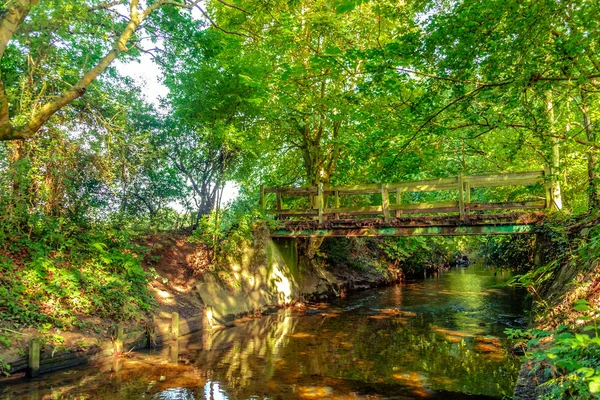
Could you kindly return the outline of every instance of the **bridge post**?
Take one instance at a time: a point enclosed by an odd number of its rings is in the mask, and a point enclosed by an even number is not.
[[[266,207],[265,189],[265,185],[263,184],[261,184],[260,189],[260,202],[259,204],[262,211],[265,211]]]
[[[323,185],[321,182],[318,185],[317,204],[318,202],[318,218],[319,224],[323,224],[324,220],[323,210],[324,206]]]
[[[462,171],[460,171],[458,177],[458,186],[459,194],[458,198],[459,212],[460,219],[462,222],[465,218],[464,196],[464,183]]]
[[[281,192],[277,192],[276,195],[276,206],[278,211],[281,211],[283,208],[283,203],[282,196]],[[278,219],[282,220],[282,216],[280,212],[278,215]]]
[[[334,193],[334,208],[336,208],[336,209],[340,208],[339,193],[339,192],[337,189]],[[341,219],[340,218],[340,214],[338,213],[336,213],[334,217],[337,220]]]
[[[402,192],[400,188],[396,189],[396,205],[399,206],[401,205],[402,199]],[[401,216],[402,210],[396,210],[395,214],[396,218],[402,217]]]
[[[546,197],[546,208],[553,210],[559,210],[562,206],[562,200],[560,196],[560,189],[556,190],[556,184],[554,175],[550,167],[545,167],[544,172],[545,185]]]
[[[464,181],[465,201],[465,216],[469,216],[470,214],[471,193],[471,189],[470,184],[467,180],[465,183]]]
[[[389,192],[388,188],[386,184],[381,184],[382,202],[382,207],[384,218],[385,223],[390,223],[391,219],[389,207]]]

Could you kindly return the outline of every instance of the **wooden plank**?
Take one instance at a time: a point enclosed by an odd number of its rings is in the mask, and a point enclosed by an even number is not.
[[[543,171],[535,171],[533,172],[510,173],[502,174],[493,174],[477,175],[465,176],[464,181],[470,183],[471,188],[480,187],[489,187],[512,186],[531,185],[543,182]]]
[[[311,194],[317,194],[317,187],[301,187],[299,188],[265,188],[265,193],[279,193],[284,194],[290,196],[301,196]]]
[[[456,210],[458,210],[459,203],[456,201],[451,201],[447,202],[423,203],[408,204],[394,205],[389,206],[391,210],[399,210],[403,211],[416,210],[426,210],[436,208],[453,208]]]
[[[472,235],[526,234],[534,233],[532,224],[517,224],[482,226],[440,226],[418,227],[380,227],[329,229],[322,229],[312,230],[308,229],[292,230],[277,230],[271,232],[271,237],[332,237],[365,236],[369,237],[380,236],[439,236]]]
[[[380,184],[359,184],[357,185],[335,186],[330,186],[325,189],[330,194],[336,191],[362,192],[379,193],[380,188]]]
[[[267,210],[266,212],[270,214],[277,214],[291,216],[318,216],[318,211],[316,210],[308,210],[305,209],[301,210]]]
[[[385,222],[388,223],[391,221],[391,218],[389,206],[390,206],[389,201],[389,192],[388,187],[384,184],[381,185],[382,203],[382,208]]]
[[[447,185],[415,185],[395,187],[404,193],[411,192],[424,192],[439,191],[443,191],[458,190],[458,185],[454,183]],[[396,184],[392,186],[397,186]],[[393,185],[388,185],[391,186]]]
[[[335,190],[341,195],[362,195],[375,194],[379,194],[380,192],[380,186],[378,185],[379,186],[375,189],[343,189]],[[334,191],[330,191],[332,192],[327,192],[328,194],[332,194],[336,192]]]
[[[404,209],[402,210],[402,214],[416,214],[439,213],[458,213],[459,211],[458,205],[454,207],[437,207],[431,208],[409,209]]]
[[[435,179],[416,181],[409,182],[391,183],[387,185],[391,189],[399,189],[403,192],[437,191],[440,190],[454,190],[458,189],[457,184],[457,178],[443,178],[439,179]]]
[[[399,206],[401,205],[402,199],[402,192],[398,189],[396,189],[396,205]],[[395,214],[396,218],[400,218],[402,213],[401,209],[397,209],[395,212]]]
[[[334,208],[324,209],[324,214],[349,214],[358,215],[378,213],[382,214],[383,210],[382,206],[363,206],[361,207],[348,207]]]
[[[468,206],[471,210],[498,210],[521,209],[544,209],[547,203],[543,200],[539,201],[535,201],[513,202],[503,202],[481,203],[469,203]]]
[[[542,180],[532,179],[521,179],[517,180],[513,180],[507,181],[509,180],[499,181],[485,181],[477,182],[469,181],[471,188],[495,187],[518,186],[526,186],[539,184],[543,184]]]

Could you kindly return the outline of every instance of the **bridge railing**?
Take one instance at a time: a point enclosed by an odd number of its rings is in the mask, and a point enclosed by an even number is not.
[[[456,177],[384,184],[370,184],[339,186],[318,186],[295,188],[267,188],[261,185],[260,201],[262,206],[268,213],[277,214],[281,220],[290,217],[318,219],[320,224],[331,218],[338,220],[342,217],[382,216],[385,222],[390,222],[393,217],[399,218],[405,215],[418,214],[457,213],[462,221],[473,211],[536,209],[551,208],[552,193],[549,175],[546,171],[533,171],[512,173],[475,175],[464,175],[460,174]],[[545,187],[545,199],[539,200],[504,202],[471,202],[471,191],[476,188],[535,185],[540,184]],[[457,201],[429,202],[402,204],[403,193],[426,192],[433,191],[458,191]],[[381,194],[381,205],[341,207],[340,200],[341,196],[365,195]],[[309,208],[301,209],[284,209],[284,197],[308,197]],[[274,192],[276,199],[275,207],[267,210],[267,195]],[[390,204],[390,192],[395,192],[395,204]],[[329,207],[329,199],[333,199],[333,207]]]

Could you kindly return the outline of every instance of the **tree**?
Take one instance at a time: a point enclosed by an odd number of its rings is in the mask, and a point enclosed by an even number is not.
[[[0,60],[2,67],[0,78],[0,140],[28,139],[34,137],[52,116],[85,94],[91,84],[123,53],[136,54],[140,46],[139,30],[145,20],[162,7],[175,7],[187,9],[198,7],[198,1],[188,0],[159,0],[142,8],[137,0],[108,2],[98,1],[59,1],[50,6],[38,7],[38,0],[9,0],[0,12]],[[121,11],[127,5],[129,13],[122,16]]]

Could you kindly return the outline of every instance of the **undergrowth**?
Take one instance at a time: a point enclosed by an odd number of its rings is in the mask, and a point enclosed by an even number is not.
[[[534,329],[525,331],[509,329],[506,332],[510,338],[527,338],[527,349],[525,353],[525,358],[534,361],[533,373],[537,372],[541,373],[545,380],[541,388],[541,399],[549,400],[570,399],[578,399],[585,400],[593,398],[600,398],[600,329],[598,322],[600,310],[592,310],[590,303],[585,300],[575,301],[572,312],[577,313],[578,326],[561,325],[552,330]]]
[[[549,240],[546,244],[552,254],[547,263],[513,279],[513,283],[527,288],[537,301],[538,315],[536,328],[528,331],[508,330],[509,337],[527,338],[527,350],[524,358],[533,361],[534,368],[542,373],[546,381],[541,387],[543,399],[587,399],[600,398],[600,328],[598,319],[600,315],[600,297],[597,291],[598,273],[600,262],[600,227],[596,220],[570,221],[551,220],[541,228]],[[563,281],[562,275],[564,271],[570,272],[573,277],[570,282]],[[554,301],[549,298],[549,294],[560,295]]]
[[[154,300],[147,287],[149,275],[142,267],[141,262],[146,248],[132,244],[127,232],[77,227],[62,220],[49,218],[43,221],[43,226],[34,227],[28,234],[15,234],[0,246],[0,320],[13,326],[29,326],[38,327],[46,323],[64,329],[70,329],[83,324],[82,318],[95,316],[120,321],[141,318],[153,305]]]

